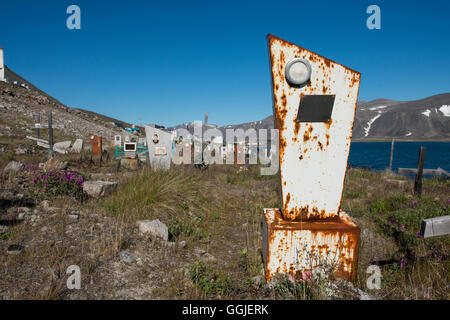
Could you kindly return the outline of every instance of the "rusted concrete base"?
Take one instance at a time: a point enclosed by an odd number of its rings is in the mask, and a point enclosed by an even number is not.
[[[357,267],[360,232],[359,228],[344,211],[340,211],[338,220],[330,222],[326,221],[288,221],[284,220],[279,209],[265,209],[263,223],[263,255],[266,272],[266,281],[270,281],[275,274],[284,273],[296,274],[310,271],[319,266],[333,266],[337,276],[349,280],[355,280]]]

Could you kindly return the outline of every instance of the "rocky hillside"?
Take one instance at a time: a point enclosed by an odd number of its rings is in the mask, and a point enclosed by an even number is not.
[[[59,141],[63,138],[70,139],[81,138],[87,143],[89,134],[95,134],[103,137],[104,145],[107,146],[113,141],[114,135],[124,131],[114,125],[114,119],[102,117],[80,109],[70,108],[28,84],[23,85],[3,82],[0,82],[0,151],[7,153],[14,152],[18,148],[24,152],[31,151],[38,147],[32,142],[24,138],[27,136],[36,136],[36,130],[31,127],[35,122],[35,117],[39,112],[41,119],[41,124],[47,124],[47,115],[49,110],[52,110],[53,123],[63,125],[63,128],[54,130],[55,142]],[[40,138],[47,139],[46,133],[44,129]]]

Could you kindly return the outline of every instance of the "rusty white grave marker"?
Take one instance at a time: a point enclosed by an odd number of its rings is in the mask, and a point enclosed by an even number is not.
[[[267,35],[272,81],[273,103],[275,126],[279,132],[279,156],[282,209],[264,209],[263,230],[263,250],[267,282],[277,273],[302,274],[322,265],[332,266],[335,274],[348,279],[354,279],[356,275],[360,231],[356,224],[340,208],[360,79],[360,73],[303,48],[271,35]]]

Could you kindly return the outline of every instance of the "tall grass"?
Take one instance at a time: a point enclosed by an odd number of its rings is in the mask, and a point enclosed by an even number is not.
[[[183,212],[188,212],[190,208],[203,208],[207,200],[207,188],[199,173],[193,170],[177,167],[175,167],[169,171],[144,169],[142,174],[136,175],[129,179],[123,184],[111,195],[102,201],[102,203],[107,212],[114,216],[123,216],[125,221],[129,222],[133,222],[140,219],[151,219],[158,218],[164,221]]]

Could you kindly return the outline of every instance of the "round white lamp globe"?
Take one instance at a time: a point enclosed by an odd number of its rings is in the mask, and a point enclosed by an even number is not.
[[[302,86],[306,84],[309,80],[311,76],[312,69],[310,63],[306,60],[297,58],[292,60],[286,65],[285,72],[285,77],[289,84],[296,86]]]

